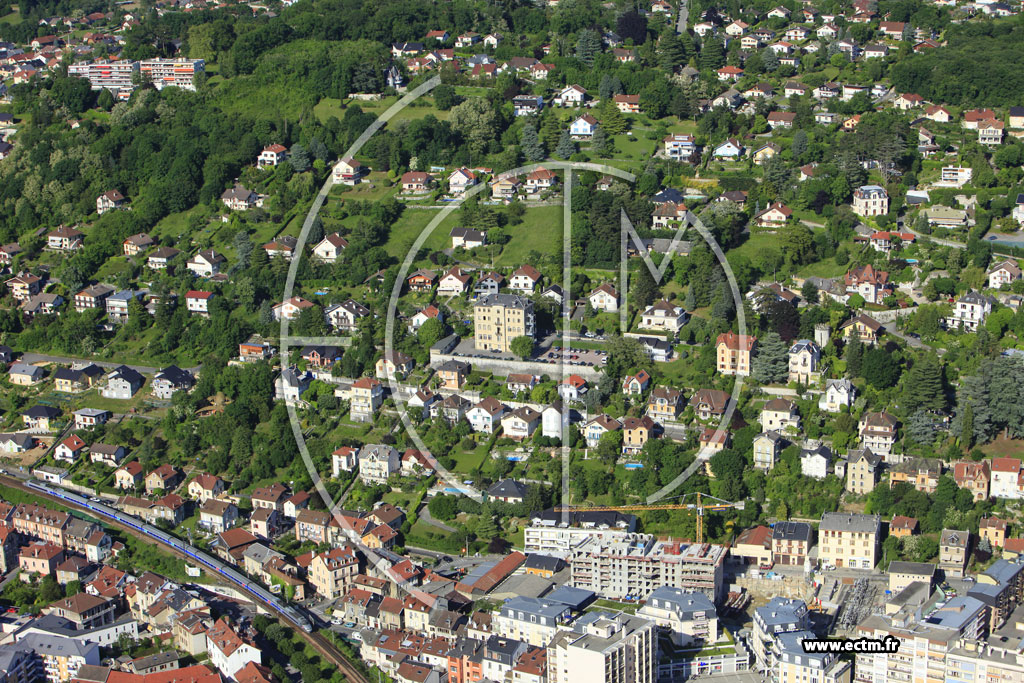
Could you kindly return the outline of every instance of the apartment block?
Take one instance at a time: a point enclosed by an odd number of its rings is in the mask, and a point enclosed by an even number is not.
[[[532,301],[518,295],[506,294],[491,294],[479,298],[474,305],[474,335],[476,349],[488,351],[494,350],[505,353],[511,352],[511,341],[520,336],[534,337],[535,331],[535,319]]]

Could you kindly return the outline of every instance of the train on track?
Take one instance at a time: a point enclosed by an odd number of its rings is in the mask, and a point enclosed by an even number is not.
[[[134,529],[170,547],[232,583],[240,587],[263,602],[266,607],[276,613],[286,621],[308,633],[312,632],[311,622],[296,606],[287,604],[278,597],[252,581],[232,567],[209,555],[184,543],[175,537],[130,515],[125,514],[95,500],[54,487],[44,485],[34,481],[28,481],[24,483],[29,488],[64,500]]]

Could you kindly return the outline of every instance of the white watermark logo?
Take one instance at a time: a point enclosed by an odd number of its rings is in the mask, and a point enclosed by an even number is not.
[[[740,335],[747,333],[742,299],[736,279],[721,248],[697,216],[688,210],[660,266],[655,264],[624,210],[621,216],[619,289],[621,293],[620,332],[627,332],[629,276],[627,264],[628,252],[632,243],[657,284],[661,284],[670,261],[688,228],[694,229],[706,242],[724,271],[734,300]],[[588,171],[598,172],[632,184],[637,179],[633,174],[609,165],[593,163],[547,161],[513,169],[499,174],[494,180],[526,175],[540,168],[562,172],[563,240],[561,327],[562,350],[573,348],[573,339],[570,324],[576,294],[572,290],[572,197],[576,174]],[[315,489],[352,544],[359,548],[379,571],[385,571],[400,586],[406,579],[392,568],[393,558],[364,544],[340,509],[340,502],[332,499],[310,455],[296,407],[289,401],[287,407],[299,453],[310,475]],[[477,183],[438,211],[417,237],[400,265],[387,306],[384,348],[385,358],[393,358],[398,305],[403,288],[418,254],[434,230],[469,199],[488,189],[488,183]],[[445,467],[430,453],[410,416],[404,390],[392,372],[387,372],[387,383],[399,417],[410,441],[422,454],[449,492],[457,492],[478,501],[484,500],[482,492]],[[283,296],[286,301],[293,297],[299,265],[311,229],[333,183],[329,177],[316,197],[304,221],[290,266]],[[435,77],[412,90],[382,114],[353,144],[342,158],[354,158],[365,143],[397,113],[440,83],[440,77]],[[345,344],[347,337],[305,337],[289,335],[289,318],[281,316],[281,358],[284,366],[293,346],[309,344]],[[561,410],[562,502],[569,500],[570,447],[569,443],[570,409]],[[714,453],[706,446],[698,455],[694,463],[667,485],[647,498],[647,503],[654,503],[672,493]],[[722,439],[734,413],[743,381],[741,376],[736,376],[731,395],[732,399],[715,428],[715,440]],[[579,370],[567,361],[567,352],[558,355],[558,378],[562,383]],[[537,374],[550,374],[550,365],[537,364]],[[562,506],[563,515],[568,518],[570,508]],[[472,365],[472,357],[464,361]]]

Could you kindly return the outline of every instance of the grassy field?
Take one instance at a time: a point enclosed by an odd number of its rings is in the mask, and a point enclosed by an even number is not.
[[[542,206],[529,209],[524,216],[522,224],[507,229],[512,237],[508,244],[504,245],[502,252],[496,260],[497,266],[517,266],[525,263],[530,252],[535,251],[545,254],[555,253],[560,250],[563,238],[561,206]]]
[[[333,116],[343,120],[345,113],[345,107],[357,104],[364,112],[379,115],[384,112],[400,98],[390,97],[376,101],[366,101],[346,100],[344,104],[338,98],[325,98],[316,103],[313,109],[315,115],[323,122]],[[422,118],[428,115],[433,115],[440,120],[448,120],[451,111],[442,111],[433,106],[433,98],[423,97],[398,112],[391,121],[396,122]]]
[[[15,11],[0,17],[0,24],[5,24],[12,25],[16,24],[21,23],[22,19],[20,12]]]

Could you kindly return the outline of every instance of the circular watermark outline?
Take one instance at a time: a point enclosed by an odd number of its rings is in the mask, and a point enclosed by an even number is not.
[[[571,340],[568,322],[572,312],[571,289],[571,222],[573,171],[594,171],[632,182],[636,181],[636,175],[606,164],[548,161],[523,166],[498,174],[494,180],[524,175],[541,168],[562,170],[565,174],[563,198],[563,348],[569,348]],[[394,569],[394,563],[382,553],[366,545],[341,511],[341,500],[333,501],[309,452],[295,405],[286,401],[292,430],[300,455],[318,494],[349,541],[361,551],[379,572],[385,573],[399,586],[415,594],[415,590],[407,586],[408,578]],[[488,183],[478,183],[439,211],[417,237],[402,263],[388,302],[385,330],[385,357],[393,357],[397,304],[410,269],[423,245],[437,227],[466,201],[488,188]],[[443,467],[426,447],[410,417],[401,389],[393,372],[388,371],[387,378],[393,400],[407,434],[438,476],[454,491],[478,501],[483,501],[483,494]],[[688,225],[694,227],[711,249],[726,275],[735,305],[740,336],[747,333],[743,302],[735,276],[720,246],[698,217],[688,210],[672,244],[677,242]],[[304,221],[286,279],[283,300],[292,299],[299,266],[310,231],[334,183],[330,176],[319,191]],[[440,77],[434,77],[407,94],[383,113],[362,133],[341,158],[353,158],[366,142],[396,114],[440,83]],[[699,451],[694,462],[671,482],[647,498],[648,503],[655,503],[674,491],[715,453],[708,446]],[[729,403],[715,430],[715,440],[723,438],[734,413],[743,384],[742,376],[736,375]],[[570,449],[565,438],[569,424],[569,408],[562,411],[561,425],[563,470],[562,475],[563,500],[568,497],[569,465]],[[286,363],[293,338],[289,335],[290,319],[282,315],[280,322],[282,367]],[[573,373],[563,355],[559,364],[563,380]],[[623,282],[623,306],[627,306],[628,282]],[[566,518],[569,508],[563,508]]]

